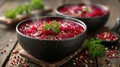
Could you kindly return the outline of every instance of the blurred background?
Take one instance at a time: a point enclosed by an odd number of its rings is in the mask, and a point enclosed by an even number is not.
[[[116,18],[120,17],[120,13],[117,12],[120,11],[120,7],[119,9],[120,5],[120,1],[118,0],[90,0],[92,4],[93,3],[102,4],[108,6],[110,9],[110,17],[106,25],[107,26],[110,28],[111,28],[116,24],[114,23],[116,20]],[[18,7],[13,5],[18,5],[23,3],[27,1],[29,2],[31,0],[0,0],[0,15],[1,17],[4,13],[6,9],[14,8]],[[54,9],[63,4],[72,3],[79,3],[83,1],[81,0],[44,0],[44,4],[50,7],[54,10]],[[54,11],[52,14],[54,15]],[[113,23],[110,23],[111,22]]]

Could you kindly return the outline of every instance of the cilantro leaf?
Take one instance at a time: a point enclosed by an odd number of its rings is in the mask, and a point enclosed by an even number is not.
[[[43,0],[31,0],[30,3],[30,4],[33,10],[34,9],[43,9],[44,5]]]
[[[53,20],[51,23],[45,22],[44,30],[52,30],[52,31],[57,33],[58,32],[61,30],[59,28],[60,26],[57,21]]]
[[[16,11],[12,9],[8,9],[5,13],[4,16],[8,18],[12,19],[16,17]]]
[[[50,24],[47,22],[45,22],[44,30],[45,29],[46,30],[50,30],[51,28],[51,24]]]
[[[52,31],[55,32],[59,32],[60,31],[59,26],[60,25],[56,25],[53,29],[52,27]]]
[[[87,49],[88,47],[88,50],[92,58],[103,56],[105,52],[105,46],[101,44],[101,40],[92,38],[89,40],[85,40],[84,44]]]

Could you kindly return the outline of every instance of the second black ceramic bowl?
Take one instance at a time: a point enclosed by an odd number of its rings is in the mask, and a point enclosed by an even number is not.
[[[100,39],[101,40],[103,45],[108,46],[106,47],[115,46],[118,42],[120,37],[119,34],[118,34],[114,32],[107,31],[105,32],[101,32],[96,34],[95,38],[98,39]],[[98,38],[98,36],[99,36],[99,37]],[[104,39],[104,40],[103,41],[103,39]]]
[[[19,26],[30,21],[32,21],[36,19],[37,18],[32,18],[25,20],[18,24],[16,28],[17,36],[18,40],[21,45],[23,49],[35,57],[44,61],[51,62],[60,60],[70,55],[80,48],[81,48],[82,45],[84,40],[85,40],[87,30],[86,26],[82,21],[72,18],[55,17],[39,17],[38,20],[43,19],[49,19],[47,18],[52,19],[60,19],[74,21],[79,24],[83,26],[84,30],[84,32],[74,37],[66,39],[58,40],[44,40],[30,37],[26,35],[25,35],[18,30]]]
[[[88,31],[93,31],[99,29],[105,25],[109,17],[110,11],[108,7],[103,5],[97,4],[92,4],[92,6],[95,6],[100,8],[106,11],[107,13],[101,16],[89,17],[78,17],[62,14],[64,13],[59,12],[59,9],[66,6],[72,6],[81,5],[85,5],[81,3],[79,4],[67,4],[60,6],[59,7],[55,9],[55,12],[57,16],[70,17],[72,17],[83,21],[87,26]],[[70,9],[72,10],[71,7]]]

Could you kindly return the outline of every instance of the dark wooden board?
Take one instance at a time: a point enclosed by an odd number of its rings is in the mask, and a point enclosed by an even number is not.
[[[0,24],[4,24],[5,25],[9,28],[13,28],[14,27],[20,22],[23,20],[33,17],[34,17],[46,14],[52,12],[52,8],[47,6],[45,6],[44,9],[40,10],[36,10],[30,11],[32,12],[28,15],[17,15],[17,17],[13,19],[7,18],[4,16],[0,16]]]
[[[20,55],[30,60],[30,61],[35,63],[43,67],[56,67],[60,66],[64,64],[70,60],[78,54],[83,48],[83,45],[81,48],[74,53],[63,59],[59,61],[50,63],[48,62],[46,62],[42,60],[40,60],[34,57],[28,53],[23,49],[20,51]]]

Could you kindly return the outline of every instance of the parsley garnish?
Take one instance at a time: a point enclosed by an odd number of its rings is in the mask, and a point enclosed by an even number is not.
[[[59,32],[60,31],[59,26],[60,28],[60,24],[55,20],[54,19],[51,23],[45,22],[44,30],[52,30],[54,32]]]
[[[90,40],[85,40],[84,44],[86,48],[87,48],[89,52],[91,57],[93,58],[103,56],[105,52],[105,46],[101,44],[102,41],[98,39],[91,38]]]
[[[43,0],[30,0],[30,2],[22,4],[23,5],[19,5],[16,9],[9,9],[5,12],[4,16],[7,18],[13,19],[17,17],[16,16],[20,14],[20,15],[23,14],[28,14],[26,15],[30,14],[30,12],[31,10],[42,9],[44,8],[44,5]]]

